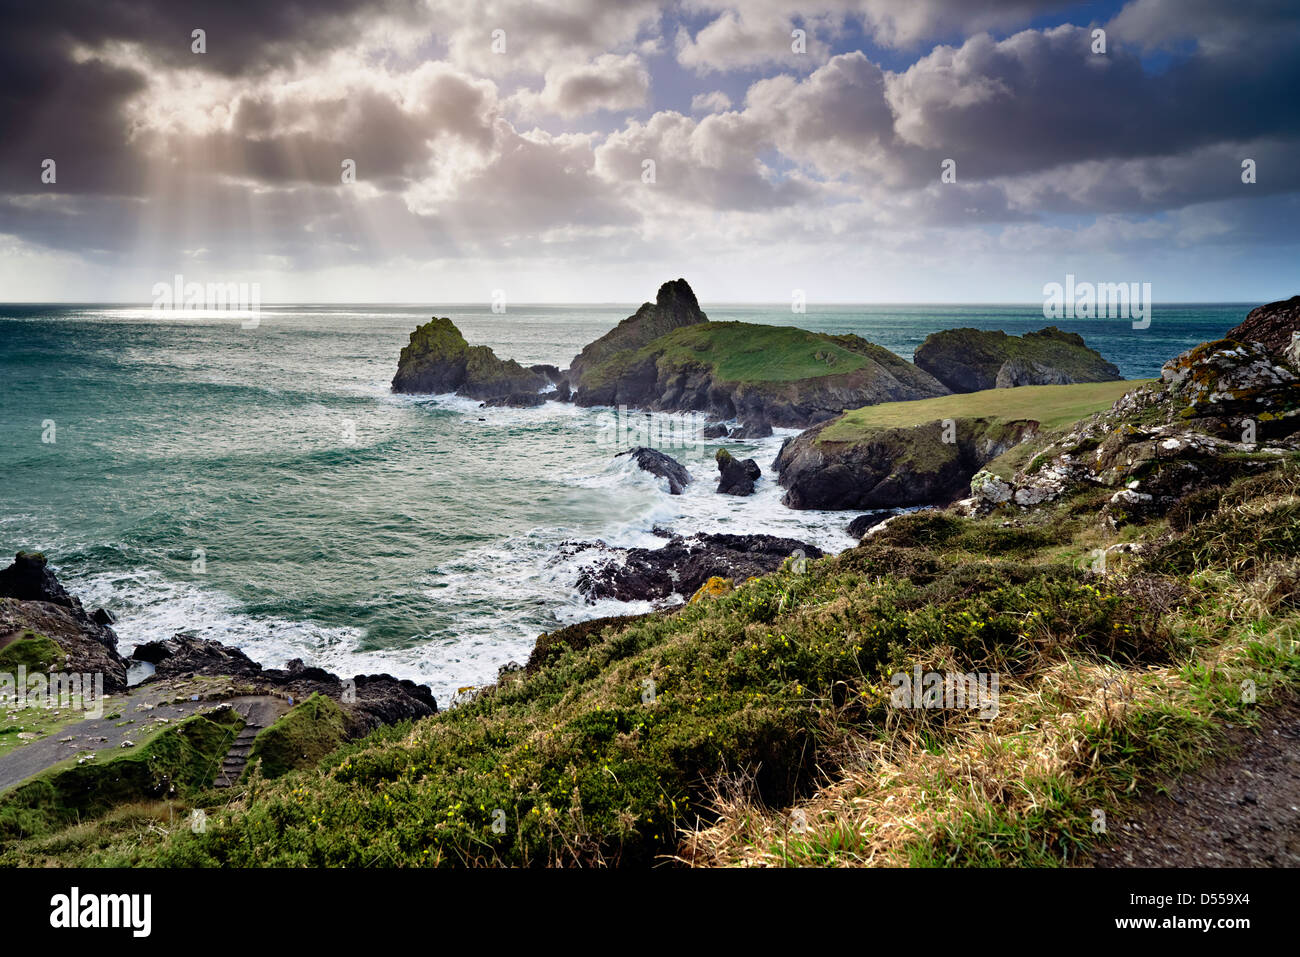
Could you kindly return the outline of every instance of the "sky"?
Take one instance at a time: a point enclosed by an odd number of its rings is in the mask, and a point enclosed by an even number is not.
[[[258,283],[262,302],[642,302],[666,279],[684,276],[707,302],[1038,302],[1052,281],[1151,282],[1153,301],[1263,302],[1300,293],[1300,9],[1294,0],[1142,0],[1084,3],[1049,0],[744,0],[480,0],[0,0],[0,301],[150,302],[159,282]]]

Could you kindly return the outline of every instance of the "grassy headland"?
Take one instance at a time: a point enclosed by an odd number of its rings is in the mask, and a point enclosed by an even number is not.
[[[920,400],[887,403],[850,410],[820,433],[820,442],[856,442],[876,429],[913,426],[949,418],[985,418],[1000,422],[1031,420],[1039,422],[1042,432],[1056,432],[1093,413],[1109,408],[1121,395],[1151,380],[1121,381],[1061,385],[1023,386],[1011,389],[991,389],[978,392],[953,394]]]

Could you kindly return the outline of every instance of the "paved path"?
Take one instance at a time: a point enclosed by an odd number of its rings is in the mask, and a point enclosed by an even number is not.
[[[105,696],[103,717],[90,718],[62,727],[44,738],[19,747],[0,757],[0,792],[68,758],[125,749],[124,742],[138,743],[168,724],[173,724],[197,712],[211,710],[227,702],[248,719],[259,722],[258,730],[289,709],[287,701],[271,696],[242,696],[219,700],[169,702],[176,693],[172,687],[146,685],[128,693]]]

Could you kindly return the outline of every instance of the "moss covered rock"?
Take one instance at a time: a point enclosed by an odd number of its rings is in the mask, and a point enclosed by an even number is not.
[[[28,673],[46,673],[61,667],[65,659],[65,653],[59,645],[46,636],[27,631],[0,647],[0,672],[15,673],[20,666],[24,667]]]
[[[550,382],[545,373],[524,367],[515,361],[499,359],[487,346],[470,346],[449,318],[434,318],[411,333],[409,344],[402,349],[396,374],[392,382],[392,391],[404,393],[455,393],[472,398],[490,399],[519,394],[537,393]]]

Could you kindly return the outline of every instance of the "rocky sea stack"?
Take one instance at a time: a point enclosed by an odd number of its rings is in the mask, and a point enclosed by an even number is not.
[[[502,360],[487,346],[470,346],[449,318],[434,318],[411,333],[409,344],[401,350],[397,372],[392,381],[392,391],[403,393],[452,393],[483,400],[510,400],[509,404],[524,405],[551,381],[546,372],[523,367],[514,360]]]
[[[681,327],[708,322],[707,316],[700,308],[695,294],[685,279],[680,278],[661,284],[654,303],[646,302],[631,316],[623,320],[612,330],[586,346],[571,363],[569,377],[571,387],[580,394],[583,388],[583,377],[586,370],[600,364],[618,353],[636,350],[656,339]],[[579,404],[601,404],[579,401]]]
[[[1029,385],[1052,385],[1120,380],[1119,369],[1085,344],[1082,336],[1048,327],[1019,337],[1000,332],[964,328],[932,333],[914,353],[915,364],[936,378],[952,391],[960,393]]]
[[[754,492],[755,484],[761,475],[761,469],[752,458],[741,460],[736,459],[725,449],[719,449],[714,456],[719,472],[718,493],[739,496],[748,496]]]
[[[802,428],[831,418],[843,410],[881,402],[915,399],[946,394],[949,390],[928,373],[887,350],[854,335],[829,335],[787,326],[707,321],[685,279],[664,284],[655,303],[648,303],[605,336],[585,348],[569,369],[576,404],[584,406],[618,405],[667,412],[703,412],[718,420],[739,420],[743,429],[737,437],[767,436],[773,426]]]

